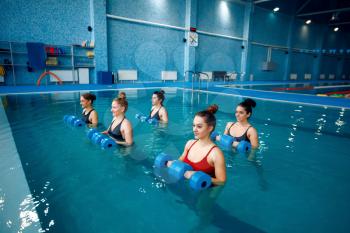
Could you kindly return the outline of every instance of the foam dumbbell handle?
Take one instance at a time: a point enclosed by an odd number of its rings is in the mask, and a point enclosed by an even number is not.
[[[250,151],[251,149],[251,144],[247,141],[240,141],[238,145],[237,146],[236,150],[240,153],[245,153]]]
[[[73,125],[75,119],[77,119],[77,117],[72,115],[67,118],[67,123],[71,125]]]
[[[188,164],[178,160],[175,160],[171,165],[169,168],[169,175],[174,178],[176,182],[180,180],[184,179],[184,173],[187,171],[193,170],[193,168],[189,165]]]
[[[101,134],[97,132],[93,134],[92,138],[92,142],[96,144],[100,145],[102,140],[103,139],[105,138],[104,135]]]
[[[216,137],[219,136],[219,133],[215,131],[213,131],[210,136],[210,137],[212,141],[216,141]]]
[[[80,119],[75,119],[73,122],[73,126],[77,127],[81,127],[81,126],[85,125],[85,122]]]
[[[89,129],[87,133],[87,137],[90,139],[92,139],[93,134],[97,132],[99,132],[94,128],[90,128],[92,129]]]
[[[112,148],[118,145],[116,143],[113,139],[109,138],[103,138],[101,141],[101,148],[105,149]]]
[[[206,189],[211,186],[211,177],[207,174],[203,172],[199,171],[196,171],[191,177],[189,181],[190,186],[193,190],[198,191],[200,191]]]
[[[63,121],[67,123],[68,118],[72,115],[64,115],[63,120],[65,120]]]
[[[158,122],[159,121],[155,118],[151,118],[147,119],[147,121],[149,124],[156,125]]]
[[[220,144],[225,147],[231,147],[233,142],[234,142],[235,138],[234,140],[234,137],[227,135],[221,135],[220,138]]]
[[[171,156],[167,154],[162,152],[162,153],[159,154],[156,158],[154,162],[154,166],[157,168],[162,168],[166,167],[167,162],[172,160],[172,157]]]

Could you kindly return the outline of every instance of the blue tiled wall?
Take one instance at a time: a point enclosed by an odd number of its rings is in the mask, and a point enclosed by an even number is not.
[[[175,30],[153,27],[116,20],[108,20],[108,47],[109,51],[108,55],[109,65],[109,70],[114,71],[128,69],[134,69],[138,71],[138,79],[144,81],[153,81],[160,80],[161,76],[161,71],[168,70],[174,70],[178,71],[178,80],[182,77],[184,53],[184,44],[182,40],[184,37],[184,32]]]
[[[52,0],[41,1],[31,0],[7,0],[1,2],[0,26],[1,26],[0,40],[5,41],[9,41],[26,42],[30,41],[35,42],[42,42],[48,44],[66,45],[75,44],[79,44],[84,40],[89,40],[91,35],[87,28],[90,24],[90,9],[89,0],[80,0],[72,1],[64,0],[60,1]],[[33,85],[42,71],[28,73],[25,66],[15,66],[17,84],[29,84]],[[26,63],[25,55],[17,55],[14,59],[14,63]],[[7,84],[11,85],[13,81],[12,73],[8,71]],[[61,59],[61,62],[66,63],[65,59]],[[3,25],[5,25],[5,30],[3,30]]]
[[[243,37],[244,15],[245,5],[227,1],[204,0],[198,1],[197,24],[198,30],[213,33],[242,38]],[[241,58],[242,48],[241,50],[242,40],[236,40],[199,34],[199,44],[196,50],[196,70],[201,71],[226,71],[233,72],[231,71],[241,72]]]
[[[108,50],[109,70],[114,71],[126,69],[134,69],[138,70],[138,79],[144,81],[153,81],[161,79],[161,71],[166,70],[174,70],[178,71],[178,78],[183,79],[184,51],[184,44],[183,39],[185,35],[184,31],[177,30],[118,20],[108,19]],[[184,27],[185,19],[185,0],[174,1],[168,0],[159,1],[143,0],[128,1],[122,0],[110,0],[107,6],[108,14],[142,20],[175,26]]]
[[[186,27],[186,0],[89,0],[63,1],[5,0],[0,2],[1,11],[0,18],[0,40],[25,42],[30,41],[38,41],[50,44],[60,44],[64,45],[77,44],[94,37],[96,41],[95,56],[96,68],[91,71],[91,81],[96,82],[94,78],[97,70],[116,71],[120,69],[138,69],[140,81],[159,80],[161,70],[177,70],[181,81],[183,77],[185,56],[190,57],[197,71],[206,71],[223,70],[240,72],[242,59],[242,41],[207,35],[199,34],[199,46],[192,50],[191,56],[185,54],[185,44],[182,39],[187,36],[184,31],[106,18],[106,13],[118,16],[181,27]],[[254,6],[252,14],[249,41],[288,47],[306,49],[350,49],[350,36],[341,32],[334,33],[329,27],[315,24],[307,25],[302,21],[280,13],[276,13]],[[317,58],[309,54],[297,52],[286,53],[280,50],[272,50],[272,61],[276,63],[277,67],[275,71],[267,72],[261,70],[262,61],[266,61],[267,47],[251,45],[248,52],[246,80],[252,73],[255,80],[284,80],[291,73],[297,73],[300,80],[304,73],[311,73],[315,76],[321,73],[336,73],[339,77],[343,73],[350,75],[349,60],[340,60],[336,57],[319,54]],[[192,9],[195,13],[191,21],[198,30],[213,33],[242,38],[245,26],[245,14],[246,6],[238,1],[204,0],[192,1]],[[16,80],[18,84],[34,84],[40,72],[27,73],[25,65],[16,69]],[[20,63],[26,63],[25,55],[16,55],[15,59]],[[93,35],[87,31],[87,26],[93,23]],[[70,61],[66,58],[62,58],[63,64]],[[11,84],[12,80],[10,76],[6,84]]]

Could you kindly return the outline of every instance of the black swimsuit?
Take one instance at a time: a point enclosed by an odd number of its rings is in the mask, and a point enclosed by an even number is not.
[[[83,121],[87,124],[92,124],[92,123],[89,119],[91,112],[95,110],[93,109],[91,110],[85,115],[85,110],[83,111],[82,116],[82,121]]]
[[[159,113],[160,109],[164,106],[161,106],[158,110],[153,116],[152,118],[152,114],[153,108],[150,112],[149,119],[154,119],[154,118],[158,120],[159,122],[160,118]]]
[[[122,122],[124,121],[125,117],[124,117],[120,123],[119,123],[112,131],[111,128],[114,122],[113,120],[108,130],[108,134],[116,140],[119,141],[125,141],[125,140],[122,135],[121,130],[120,130]]]
[[[228,130],[228,134],[233,137],[234,137],[236,141],[238,142],[242,141],[246,141],[250,142],[250,141],[247,135],[247,131],[248,131],[250,127],[251,127],[253,126],[249,126],[243,135],[239,137],[235,137],[234,136],[230,134],[230,131],[231,127],[236,123],[231,124],[231,125]]]

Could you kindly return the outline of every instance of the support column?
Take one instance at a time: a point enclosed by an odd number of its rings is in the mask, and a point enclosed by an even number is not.
[[[295,25],[296,21],[295,20],[295,16],[293,16],[291,20],[291,22],[289,26],[288,38],[287,43],[288,52],[285,64],[285,72],[283,76],[283,80],[286,81],[290,80],[289,79],[289,75],[291,72],[291,59],[292,55],[293,39],[293,33],[295,29]]]
[[[94,51],[95,55],[95,62],[94,77],[92,83],[97,84],[97,71],[108,71],[108,63],[107,40],[107,29],[106,6],[106,0],[90,0],[90,14],[92,26],[93,30],[91,38],[95,40],[95,47]]]
[[[186,10],[185,27],[188,31],[186,31],[184,36],[187,40],[185,44],[184,53],[184,81],[191,81],[189,74],[185,74],[185,72],[190,70],[195,71],[196,67],[195,66],[196,62],[195,57],[196,59],[195,49],[196,47],[189,46],[188,40],[189,41],[188,34],[190,27],[196,27],[197,25],[197,0],[186,0]],[[199,45],[200,43],[200,37],[199,39]]]
[[[240,74],[241,72],[240,79],[241,81],[248,80],[249,80],[250,72],[250,62],[248,62],[250,51],[251,46],[250,43],[250,37],[251,21],[253,10],[254,5],[253,2],[247,2],[245,6],[244,24],[243,33],[243,38],[242,45],[245,49],[242,49],[241,60],[241,67]]]
[[[323,29],[322,37],[320,37],[320,39],[317,44],[317,45],[320,50],[319,54],[318,54],[316,59],[315,57],[315,60],[313,64],[312,81],[313,84],[317,82],[319,78],[320,74],[320,70],[323,56],[322,49],[325,49],[324,46],[325,37],[327,36],[328,28],[326,25]]]

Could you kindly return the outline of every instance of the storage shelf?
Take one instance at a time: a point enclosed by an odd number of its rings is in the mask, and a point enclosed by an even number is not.
[[[73,72],[79,68],[95,69],[95,62],[94,57],[90,58],[84,54],[93,52],[94,47],[84,47],[78,44],[68,45],[63,45],[45,44],[45,48],[50,47],[56,49],[51,52],[62,51],[65,53],[55,53],[49,54],[50,51],[45,49],[46,54],[47,58],[51,58],[56,57],[59,64],[57,65],[46,65],[48,70],[70,70]],[[28,53],[26,50],[26,43],[22,42],[0,41],[0,53],[1,61],[0,65],[6,67],[8,71],[12,73],[12,82],[16,87],[16,69],[20,70],[21,69],[29,67],[29,64],[21,64],[27,62],[28,58],[27,59]],[[4,60],[10,61],[10,64],[5,64]],[[40,72],[40,69],[35,71]]]

